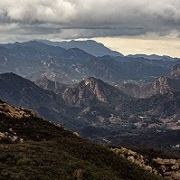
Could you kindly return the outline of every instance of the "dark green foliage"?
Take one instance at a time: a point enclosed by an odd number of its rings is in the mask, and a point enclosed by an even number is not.
[[[17,135],[26,140],[30,139],[33,140],[38,141],[43,140],[47,140],[61,136],[72,136],[70,132],[63,130],[63,128],[59,127],[40,118],[36,117],[16,119],[14,120],[13,118],[7,117],[4,114],[0,113],[0,120],[1,118],[0,127],[0,132],[9,132],[9,130],[11,127],[13,131],[17,133]]]
[[[150,180],[161,179],[145,171],[134,165],[110,151],[109,149],[104,146],[95,144],[77,137],[64,129],[39,118],[35,117],[18,119],[10,118],[0,113],[0,132],[10,132],[9,128],[12,128],[13,132],[16,132],[17,136],[24,139],[24,143],[18,144],[0,144],[0,179],[32,180],[56,180],[54,179],[63,180],[73,180],[78,179],[95,180],[99,179],[100,180],[118,180],[122,179],[133,180]]]
[[[179,159],[180,157],[180,155],[177,155],[173,153],[168,152],[164,150],[160,149],[141,147],[133,146],[135,147],[130,147],[131,150],[132,148],[132,150],[137,152],[151,159],[161,157],[159,158],[168,159]]]

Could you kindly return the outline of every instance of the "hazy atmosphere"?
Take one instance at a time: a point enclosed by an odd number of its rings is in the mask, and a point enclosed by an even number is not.
[[[144,53],[151,54],[155,53],[159,54],[163,54],[180,57],[179,48],[180,50],[180,10],[180,0],[125,0],[98,0],[97,1],[89,0],[84,1],[80,0],[20,0],[17,2],[13,0],[7,0],[5,1],[0,1],[0,39],[1,43],[19,41],[24,41],[34,39],[47,39],[56,41],[76,39],[94,39],[105,44],[113,49],[121,52],[124,54],[129,54]]]

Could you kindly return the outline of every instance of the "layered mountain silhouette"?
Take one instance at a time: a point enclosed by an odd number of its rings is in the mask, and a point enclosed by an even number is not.
[[[164,131],[168,133],[179,127],[178,121],[180,112],[180,95],[179,91],[176,92],[159,95],[158,94],[147,99],[139,99],[131,98],[115,87],[93,77],[88,78],[74,85],[66,85],[48,80],[47,77],[43,77],[36,82],[36,84],[13,73],[0,74],[0,85],[1,89],[0,94],[1,99],[19,107],[29,108],[35,110],[40,115],[47,119],[60,124],[71,131],[77,131],[82,136],[97,142],[112,144],[116,144],[113,138],[117,138],[117,144],[122,145],[128,143],[130,146],[130,140],[124,142],[123,140],[128,139],[133,134],[134,141],[138,142],[138,136],[141,136],[141,133],[148,135],[152,142],[148,144],[151,145],[156,141],[152,139],[154,132],[158,131],[159,132]],[[161,143],[155,143],[155,147],[160,147],[166,149],[173,150],[173,147],[180,142],[176,139],[170,143],[165,140]],[[152,131],[152,136],[150,135]]]
[[[74,83],[89,77],[94,77],[105,81],[111,83],[118,83],[123,81],[136,80],[134,81],[151,79],[167,74],[171,67],[179,62],[179,59],[170,60],[166,61],[160,61],[150,60],[145,58],[139,57],[133,57],[113,56],[110,54],[99,57],[86,52],[82,49],[79,49],[78,46],[67,49],[58,46],[48,45],[44,43],[36,41],[28,41],[30,42],[7,44],[0,44],[0,58],[1,66],[0,73],[13,72],[21,76],[29,79],[33,81],[39,79],[42,75],[46,75],[49,80],[58,81],[62,83]]]
[[[175,100],[178,105],[179,89],[179,81],[174,79],[168,79],[167,77],[163,77],[153,83],[152,86],[146,86],[146,91],[150,90],[151,96],[146,99],[138,99],[132,98],[126,94],[128,89],[132,89],[132,91],[135,86],[136,91],[140,91],[139,86],[130,84],[126,84],[128,88],[123,90],[124,92],[120,91],[119,88],[108,84],[99,79],[92,77],[90,77],[74,85],[64,85],[57,82],[57,90],[59,86],[59,89],[57,93],[61,97],[67,105],[79,107],[84,107],[93,106],[97,104],[105,107],[110,105],[119,111],[123,111],[131,113],[134,112],[143,112],[151,110],[152,112],[156,113],[156,109],[159,109],[158,105],[164,107],[163,103],[169,102]],[[40,86],[45,89],[53,83],[55,87],[55,82],[49,81],[46,77],[38,81]],[[164,78],[168,80],[169,86],[171,85],[172,91],[168,85],[162,83]],[[48,82],[45,86],[41,86],[45,78],[47,83]],[[166,111],[169,112],[168,107],[165,111],[165,108],[162,112],[166,113]],[[49,89],[55,92],[57,91],[55,88]],[[174,112],[175,114],[179,112],[179,107],[177,107],[177,112]],[[138,92],[141,94],[144,92]],[[154,86],[154,92],[153,88]]]
[[[123,56],[109,50],[100,44],[93,42],[84,42],[85,49],[81,48],[78,44],[83,44],[83,42],[64,42],[64,47],[60,47],[59,44],[52,44],[36,41],[28,41],[30,42],[6,44],[0,45],[0,74],[0,94],[0,98],[15,106],[19,107],[19,109],[26,108],[32,109],[39,115],[51,121],[59,124],[73,132],[75,131],[81,136],[100,143],[112,145],[133,145],[138,144],[166,149],[170,151],[174,151],[179,152],[178,146],[180,143],[178,138],[179,134],[180,103],[179,62],[178,58],[150,56]],[[98,52],[100,47],[105,49],[99,57]],[[74,44],[73,48],[67,45]],[[17,112],[16,116],[21,117]],[[90,43],[89,48],[88,52],[88,43]],[[155,139],[155,135],[159,137]],[[94,54],[89,51],[94,51]]]
[[[58,47],[61,47],[66,49],[77,48],[81,49],[86,52],[95,56],[102,56],[106,55],[115,56],[122,56],[124,55],[116,51],[113,51],[106,47],[101,43],[97,43],[97,42],[92,40],[82,41],[74,41],[74,40],[67,42],[66,41],[60,42],[55,42],[44,40],[37,40],[44,43],[50,45]]]
[[[145,58],[150,60],[165,61],[175,61],[179,59],[177,58],[173,58],[169,56],[164,55],[162,56],[154,54],[149,55],[143,54],[136,54],[134,55],[128,55],[128,57],[143,58]]]
[[[178,64],[174,66],[173,66],[170,71],[166,76],[163,76],[158,78],[152,82],[145,82],[144,84],[140,85],[129,83],[123,83],[118,85],[118,88],[127,94],[134,97],[141,98],[146,98],[152,96],[152,95],[161,94],[171,93],[180,91],[180,65]]]

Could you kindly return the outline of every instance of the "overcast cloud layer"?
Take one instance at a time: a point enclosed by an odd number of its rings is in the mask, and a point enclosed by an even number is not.
[[[83,38],[114,36],[130,35],[131,36],[149,33],[155,33],[159,35],[165,35],[174,32],[179,34],[180,30],[180,0],[111,0],[17,0],[19,1],[11,0],[0,0],[0,29],[1,41],[10,41],[15,39],[22,40],[29,38],[58,38],[62,39]]]

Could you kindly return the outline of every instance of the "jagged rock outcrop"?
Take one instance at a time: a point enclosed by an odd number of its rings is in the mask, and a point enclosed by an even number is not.
[[[42,75],[38,80],[37,79],[35,83],[40,87],[44,89],[48,89],[50,81],[47,77]],[[53,81],[53,85],[52,89],[55,90],[57,90],[55,88],[55,84]]]
[[[174,66],[173,67],[171,70],[171,71],[170,75],[174,77],[179,77],[180,79],[180,64],[178,64]]]
[[[148,164],[148,160],[146,159],[145,158],[143,155],[139,154],[138,153],[126,148],[122,147],[120,148],[111,148],[111,150],[117,154],[118,154],[130,161],[136,164],[146,170],[152,173],[160,175],[160,174],[156,169],[152,167]]]
[[[78,106],[83,105],[87,106],[91,104],[91,103],[100,102],[104,102],[102,103],[109,102],[119,99],[123,100],[127,98],[127,96],[121,92],[121,91],[114,87],[100,80],[93,77],[90,77],[85,80],[81,81],[80,83],[75,85],[74,87],[68,88],[64,91],[63,96],[63,98],[67,104],[71,105],[75,105]]]
[[[180,64],[178,64],[174,66],[171,69],[171,71],[169,75],[160,77],[159,79],[155,81],[152,85],[151,91],[152,91],[150,95],[161,94],[171,93],[173,92],[180,91]]]
[[[10,105],[4,102],[0,101],[0,114],[4,114],[6,116],[10,118],[20,119],[23,118],[38,117],[38,115],[34,112],[32,110],[28,110],[21,108],[17,108]],[[16,132],[14,132],[12,128],[9,128],[8,131],[4,132],[0,132],[0,142],[7,143],[21,143],[23,142],[23,138],[21,138],[18,136],[17,136]]]
[[[169,180],[179,180],[180,178],[180,159],[171,159],[155,158],[151,159],[136,152],[126,148],[122,147],[120,148],[111,148],[112,151],[119,155],[136,164],[146,170],[150,172],[161,176]]]
[[[41,116],[46,119],[62,124],[66,127],[67,124],[72,127],[72,123],[71,122],[75,120],[74,119],[71,121],[71,117],[66,113],[67,111],[73,114],[71,110],[66,106],[63,99],[55,93],[51,91],[45,90],[39,87],[34,83],[13,73],[3,73],[5,74],[0,74],[0,98],[4,101],[14,106],[18,107],[22,107],[27,109],[31,109],[36,112]],[[68,117],[68,122],[67,120]]]
[[[158,158],[154,158],[153,161],[157,163],[159,166],[159,170],[163,176],[167,179],[178,180],[180,179],[180,159],[166,159]]]
[[[117,87],[122,91],[127,94],[133,97],[140,98],[147,98],[154,95],[159,94],[173,93],[174,92],[180,91],[180,64],[174,65],[171,69],[170,73],[165,76],[162,76],[155,80],[155,81],[147,83],[144,83],[140,85],[129,83],[126,82],[118,85]]]
[[[160,77],[158,80],[153,83],[152,88],[152,94],[164,94],[169,93],[171,92],[171,88],[170,86],[171,80],[166,77]]]
[[[2,102],[0,104],[0,113],[6,114],[8,116],[15,118],[20,118],[27,117],[36,116],[38,115],[34,112],[30,110],[26,110],[22,108],[16,108],[6,103]]]
[[[145,92],[146,96],[144,97],[148,97],[153,95],[160,94],[164,95],[165,94],[170,93],[170,94],[175,92],[180,91],[180,80],[178,79],[173,79],[172,77],[165,76],[158,78],[158,79],[151,84],[152,85],[147,85],[147,87],[149,86],[149,88],[143,89],[147,92]],[[141,90],[143,88],[142,86]]]
[[[23,142],[23,138],[18,137],[15,132],[12,131],[12,129],[10,129],[11,133],[5,132],[4,133],[0,132],[0,143],[12,143],[13,144],[18,143],[22,143]]]
[[[163,94],[171,93],[175,92],[180,91],[180,79],[176,78],[174,78],[166,76],[161,76],[163,77],[160,77],[155,81],[151,83],[140,85],[136,85],[128,83],[118,85],[118,88],[124,92],[125,93],[133,97],[140,98],[146,98],[150,97],[154,95],[160,94],[165,95]]]
[[[180,91],[180,81],[175,79],[171,79],[167,77],[160,77],[158,80],[153,83],[152,88],[152,95],[157,94],[162,94],[171,93],[173,92]]]
[[[53,91],[54,92],[58,94],[63,93],[63,92],[68,86],[68,85],[60,83],[56,81],[55,82],[55,77],[54,80],[54,81],[49,80],[45,75],[42,75],[39,79],[35,81],[35,84],[39,86],[41,88],[45,90]]]

